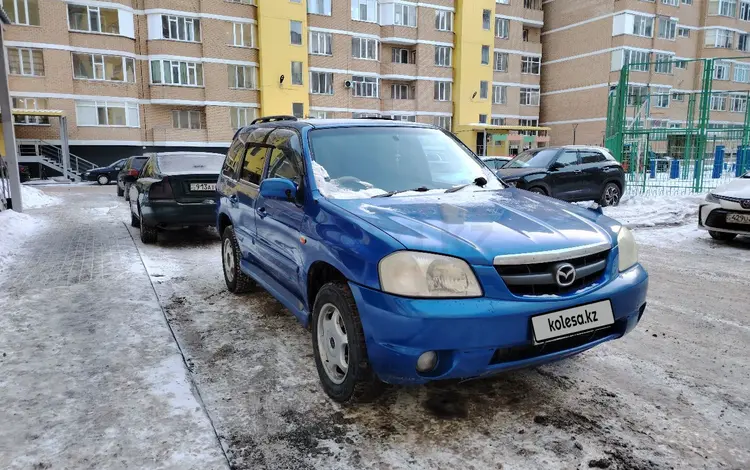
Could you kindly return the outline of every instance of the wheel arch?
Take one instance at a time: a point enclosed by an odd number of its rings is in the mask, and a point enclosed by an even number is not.
[[[219,212],[217,219],[217,229],[221,237],[226,227],[233,225],[231,220],[229,216],[223,212]]]
[[[348,282],[348,280],[341,270],[326,261],[319,260],[312,263],[308,270],[306,278],[306,293],[307,297],[308,311],[312,314],[313,307],[318,293],[323,286],[329,282],[336,281]]]

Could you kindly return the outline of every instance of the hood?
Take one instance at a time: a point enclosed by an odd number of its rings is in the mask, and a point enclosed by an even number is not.
[[[730,181],[728,184],[721,185],[711,192],[717,195],[735,198],[750,199],[750,178],[741,178]]]
[[[332,203],[365,220],[390,235],[408,249],[440,253],[462,258],[476,265],[492,265],[495,256],[570,248],[615,240],[620,224],[614,220],[584,208],[514,189],[494,191],[472,191],[468,189],[452,194],[439,194],[403,197],[341,200],[328,200]]]
[[[547,170],[544,168],[512,168],[508,169],[502,168],[496,172],[499,177],[506,179],[510,181],[515,180],[528,175],[542,173],[540,174],[546,173]]]

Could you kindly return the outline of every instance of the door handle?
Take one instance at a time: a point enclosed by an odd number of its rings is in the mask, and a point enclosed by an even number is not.
[[[261,207],[256,210],[256,211],[258,215],[261,219],[265,218],[268,214],[265,208],[266,207]]]
[[[574,170],[573,173],[578,174],[582,173],[582,170]]]
[[[229,198],[230,204],[233,206],[237,206],[239,202],[237,195],[231,195]]]

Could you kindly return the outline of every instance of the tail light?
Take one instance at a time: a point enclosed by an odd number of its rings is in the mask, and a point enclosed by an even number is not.
[[[170,183],[167,177],[164,177],[161,181],[154,183],[150,186],[149,195],[149,199],[173,199],[174,197],[172,188]]]
[[[139,170],[135,169],[129,169],[127,173],[128,176],[137,177],[139,174]]]

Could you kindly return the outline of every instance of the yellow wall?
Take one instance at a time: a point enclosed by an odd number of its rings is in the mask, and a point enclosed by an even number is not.
[[[258,0],[258,34],[260,65],[259,63],[260,108],[259,116],[278,115],[292,115],[292,103],[304,103],[304,115],[309,115],[308,38],[306,2],[294,3],[287,0]],[[302,21],[302,45],[292,45],[290,38],[290,20]],[[303,62],[303,85],[292,85],[291,61]],[[279,80],[281,75],[285,76],[284,82],[280,85]]]
[[[4,139],[3,126],[1,122],[0,124],[0,155],[4,156],[8,156],[7,155],[5,151],[5,143]]]
[[[456,0],[455,34],[456,42],[454,61],[455,79],[453,92],[454,110],[453,124],[459,138],[471,148],[476,149],[476,133],[468,131],[461,132],[461,126],[479,122],[479,114],[487,114],[489,123],[491,119],[492,106],[491,101],[492,93],[494,45],[495,0]],[[490,59],[488,65],[481,65],[481,53],[482,45],[490,46]],[[484,30],[482,26],[482,14],[485,9],[491,12],[490,31]],[[488,99],[480,100],[480,82],[483,80],[488,82]],[[476,98],[471,98],[476,91]]]

